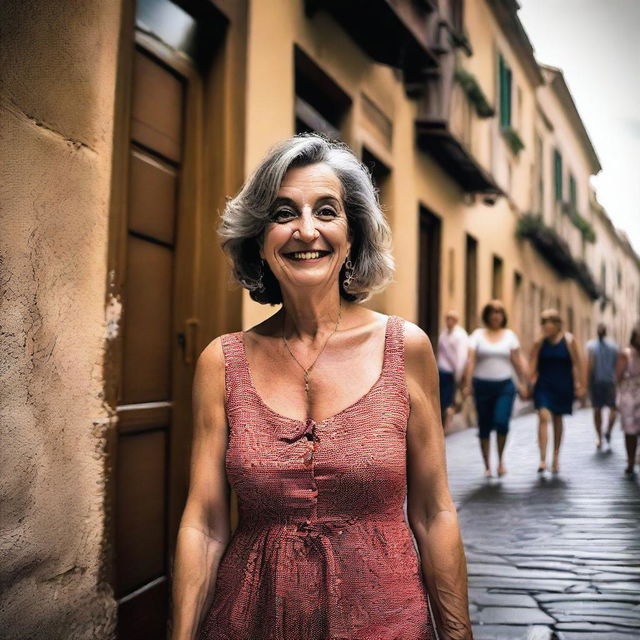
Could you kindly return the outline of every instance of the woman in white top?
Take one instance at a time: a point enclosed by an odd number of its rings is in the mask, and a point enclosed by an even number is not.
[[[498,476],[502,476],[507,472],[503,463],[503,457],[516,390],[513,380],[515,370],[520,380],[517,391],[522,398],[526,397],[527,365],[521,353],[519,339],[513,331],[507,328],[507,314],[500,300],[491,300],[482,310],[482,320],[486,327],[476,329],[469,338],[469,355],[464,377],[463,394],[467,397],[473,391],[478,417],[480,445],[485,466],[485,477],[491,477],[490,456],[490,432],[495,429],[497,437],[498,464],[497,471]]]

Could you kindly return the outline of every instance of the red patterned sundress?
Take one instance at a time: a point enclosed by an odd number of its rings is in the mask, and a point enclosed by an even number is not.
[[[436,639],[418,552],[406,516],[406,432],[410,408],[405,376],[404,321],[398,316],[387,317],[383,366],[379,377],[369,391],[344,410],[320,422],[288,418],[270,409],[256,392],[247,361],[242,332],[224,334],[221,340],[225,360],[226,408],[229,425],[229,439],[225,462],[227,476],[238,497],[239,522],[220,561],[213,600],[200,628],[200,640],[432,640]]]

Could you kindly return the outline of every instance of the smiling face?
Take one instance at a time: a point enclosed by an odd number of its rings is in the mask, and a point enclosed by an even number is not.
[[[264,230],[260,255],[268,264],[283,290],[337,284],[340,270],[351,246],[348,223],[342,197],[342,185],[333,170],[327,164],[320,163],[291,169],[286,173],[271,211],[271,221]]]
[[[560,323],[555,320],[553,317],[543,316],[541,320],[541,324],[543,333],[546,338],[552,339],[556,337],[560,330]]]
[[[504,315],[501,309],[495,308],[490,311],[488,318],[488,323],[490,328],[495,330],[499,329],[503,326],[504,320]]]

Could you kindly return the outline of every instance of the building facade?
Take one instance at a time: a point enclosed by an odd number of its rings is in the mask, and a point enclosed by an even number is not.
[[[419,323],[435,342],[445,310],[457,309],[468,331],[478,326],[481,308],[491,297],[502,299],[527,351],[538,334],[538,314],[546,306],[558,307],[568,328],[584,343],[604,320],[614,338],[623,342],[640,313],[640,261],[623,234],[614,228],[589,183],[601,167],[560,70],[538,64],[512,0],[371,0],[364,15],[360,4],[325,0],[135,0],[48,3],[8,0],[0,34],[3,48],[2,126],[7,173],[2,237],[3,329],[3,506],[1,626],[13,638],[164,638],[176,531],[187,491],[191,433],[190,391],[197,354],[217,335],[253,325],[277,310],[254,302],[233,282],[214,233],[221,210],[272,144],[297,132],[318,131],[347,142],[371,170],[393,233],[396,279],[365,305]]]

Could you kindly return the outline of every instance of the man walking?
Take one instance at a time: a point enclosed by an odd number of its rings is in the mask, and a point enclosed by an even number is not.
[[[602,408],[607,406],[609,410],[607,430],[605,434],[606,442],[610,443],[611,433],[616,417],[616,378],[615,369],[619,349],[616,343],[606,337],[607,330],[604,323],[599,323],[597,329],[598,338],[590,340],[587,344],[587,377],[591,402],[594,410],[594,420],[597,437],[597,448],[602,446]]]
[[[438,342],[438,357],[437,361],[439,373],[441,413],[442,423],[446,431],[450,426],[455,412],[454,403],[456,385],[460,382],[467,362],[468,346],[468,334],[462,327],[458,326],[458,314],[451,309],[445,316],[445,329],[441,332]]]

